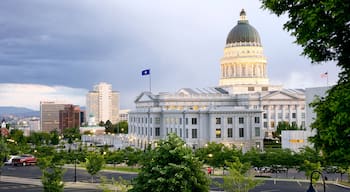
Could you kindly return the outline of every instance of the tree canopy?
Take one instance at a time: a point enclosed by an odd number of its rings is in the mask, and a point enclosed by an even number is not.
[[[170,134],[166,140],[160,140],[157,148],[147,150],[142,165],[141,170],[134,182],[133,188],[130,191],[136,192],[141,191],[150,191],[159,192],[164,191],[175,192],[202,192],[209,191],[209,179],[202,170],[202,163],[192,154],[192,150],[184,145],[185,143],[179,137],[174,134]]]
[[[317,116],[311,127],[316,130],[316,134],[311,140],[319,150],[321,150],[327,161],[331,161],[346,166],[350,165],[350,132],[350,57],[350,2],[341,0],[325,0],[321,1],[301,0],[262,0],[263,5],[262,7],[279,16],[286,13],[290,19],[284,24],[284,28],[297,38],[295,42],[303,47],[303,54],[311,59],[313,63],[319,63],[327,61],[335,61],[341,69],[337,85],[333,86],[328,92],[328,95],[324,98],[320,98],[313,102],[312,106]]]

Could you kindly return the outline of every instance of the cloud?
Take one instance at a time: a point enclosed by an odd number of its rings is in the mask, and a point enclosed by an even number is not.
[[[26,107],[35,110],[39,110],[40,106],[40,101],[60,101],[68,104],[72,104],[76,105],[85,106],[85,97],[88,91],[88,90],[84,89],[76,88],[61,86],[49,86],[33,84],[0,84],[0,106],[11,106]]]
[[[236,25],[241,8],[245,8],[249,21],[259,32],[268,62],[269,77],[271,82],[275,81],[297,87],[318,84],[320,71],[336,71],[333,63],[321,69],[312,68],[309,60],[301,56],[301,48],[293,44],[294,38],[282,29],[283,24],[287,20],[287,16],[278,17],[260,8],[262,3],[258,0],[246,1],[236,1],[224,0],[217,2],[210,0],[170,0],[166,1],[158,0],[141,1],[133,0],[124,1],[106,0],[102,1],[90,0],[58,1],[36,0],[25,1],[13,0],[1,2],[0,11],[0,66],[2,83],[46,85],[52,87],[59,85],[66,87],[77,87],[83,89],[91,89],[93,85],[103,81],[113,85],[113,89],[120,92],[121,102],[121,108],[134,108],[133,101],[139,93],[148,89],[148,81],[140,76],[141,69],[152,68],[152,92],[171,92],[184,87],[209,87],[218,85],[220,74],[220,63],[227,34]],[[296,80],[289,72],[299,73],[306,76],[303,81]],[[335,82],[337,72],[330,81]]]

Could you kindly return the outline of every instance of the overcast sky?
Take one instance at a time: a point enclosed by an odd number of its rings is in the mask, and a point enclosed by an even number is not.
[[[319,78],[321,73],[328,72],[330,85],[336,83],[338,70],[333,62],[313,66],[308,58],[300,56],[302,49],[293,43],[294,39],[283,28],[283,24],[287,20],[286,16],[279,18],[260,8],[261,4],[259,0],[236,1],[228,0],[215,1],[211,0],[92,0],[1,0],[0,8],[0,106],[22,106],[39,110],[39,101],[52,99],[65,100],[74,104],[85,105],[85,95],[94,85],[102,81],[112,84],[114,90],[120,92],[122,109],[134,107],[133,100],[143,91],[148,90],[149,78],[140,76],[143,69],[151,68],[152,92],[174,92],[181,88],[209,87],[218,85],[220,74],[220,62],[228,33],[238,22],[240,9],[245,8],[250,24],[258,30],[268,62],[268,76],[271,84],[282,84],[287,88],[302,88],[327,85],[326,79]]]

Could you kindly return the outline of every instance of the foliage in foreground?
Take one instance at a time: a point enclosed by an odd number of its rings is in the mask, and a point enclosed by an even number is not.
[[[174,134],[170,134],[167,140],[163,140],[159,141],[158,146],[153,150],[146,151],[145,158],[142,164],[141,170],[137,177],[133,181],[133,188],[129,191],[134,192],[141,192],[145,191],[160,192],[166,191],[171,192],[204,192],[209,191],[209,185],[210,181],[209,179],[202,170],[202,163],[193,155],[192,150],[184,145],[185,143],[179,137]]]
[[[254,188],[262,182],[261,180],[254,180],[253,176],[249,173],[250,167],[251,167],[249,163],[241,163],[237,157],[234,162],[226,162],[229,168],[229,174],[224,176],[223,177],[223,182],[222,184],[218,183],[215,184],[222,188],[227,192],[248,192],[249,190]]]
[[[85,164],[87,172],[92,176],[92,183],[93,181],[93,176],[97,174],[103,167],[105,162],[104,163],[104,159],[102,155],[96,152],[91,152],[87,155],[86,160],[86,164]]]
[[[321,63],[327,61],[335,61],[340,70],[338,83],[328,91],[328,95],[313,102],[312,106],[317,114],[315,122],[312,124],[312,128],[317,130],[315,137],[311,140],[322,153],[327,161],[337,164],[345,168],[350,165],[350,102],[350,41],[350,14],[348,13],[350,9],[350,5],[349,1],[337,0],[309,1],[305,0],[261,0],[264,8],[279,16],[287,14],[289,19],[284,25],[284,29],[291,32],[291,35],[296,36],[296,43],[303,47],[303,54],[311,59],[313,63]]]
[[[38,161],[38,165],[42,172],[42,176],[41,179],[43,186],[44,192],[62,192],[64,188],[63,178],[64,170],[62,166],[63,166],[63,162],[59,155],[53,147],[45,146],[44,146],[36,148],[38,149],[37,153]]]

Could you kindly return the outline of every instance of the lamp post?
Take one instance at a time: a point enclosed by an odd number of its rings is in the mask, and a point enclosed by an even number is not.
[[[76,167],[76,163],[77,159],[75,159],[74,162],[74,181],[76,184],[77,180]]]
[[[323,182],[323,188],[324,190],[322,191],[326,192],[325,181],[325,180],[322,173],[319,171],[315,170],[311,173],[310,180],[310,185],[308,190],[306,191],[309,192],[316,192],[316,191],[313,187],[312,182],[313,174],[317,172],[318,173],[320,174]]]

